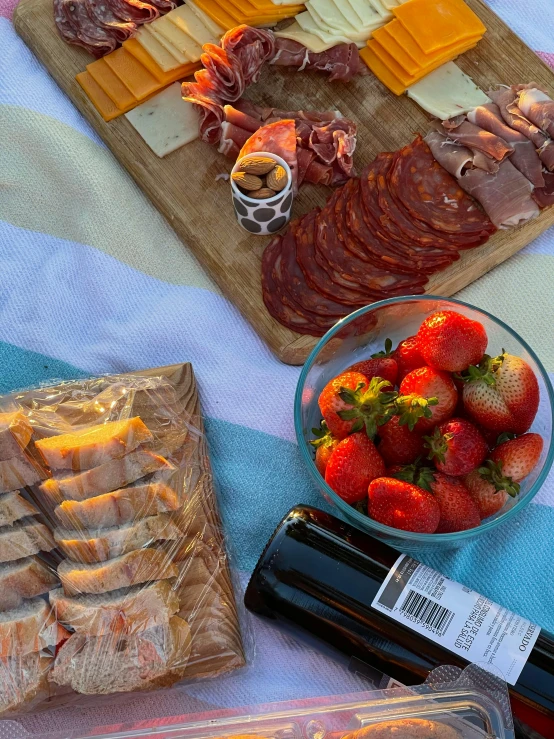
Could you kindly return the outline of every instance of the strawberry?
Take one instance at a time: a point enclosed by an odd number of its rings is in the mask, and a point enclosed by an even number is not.
[[[316,438],[309,443],[315,448],[315,464],[320,474],[324,477],[328,461],[334,450],[339,443],[339,439],[333,437],[329,430],[325,421],[322,421],[319,429],[312,428],[312,432]]]
[[[428,459],[433,460],[437,470],[448,475],[458,476],[467,474],[480,465],[484,460],[488,452],[488,445],[479,430],[470,422],[464,419],[453,418],[436,427],[433,435],[424,437],[425,445],[429,451]]]
[[[422,533],[434,533],[439,523],[440,517],[440,508],[433,495],[420,487],[391,477],[380,477],[375,479],[370,483],[368,491],[369,500],[368,507],[368,516],[381,523],[399,529]]]
[[[389,382],[393,388],[396,384],[398,368],[395,360],[390,357],[385,356],[381,357],[374,357],[370,359],[359,362],[353,365],[346,370],[348,372],[358,372],[364,375],[368,381],[374,377],[378,377]]]
[[[332,380],[326,385],[319,397],[318,404],[324,420],[331,434],[339,439],[345,438],[348,434],[359,431],[365,426],[366,432],[369,437],[373,437],[376,433],[378,425],[386,422],[394,413],[393,402],[396,396],[395,392],[386,391],[388,387],[392,390],[388,381],[377,378],[367,379],[363,374],[356,372],[345,372]]]
[[[391,468],[388,472],[393,476],[416,485],[433,494],[439,506],[440,512],[440,520],[435,533],[448,533],[477,527],[480,523],[480,515],[478,507],[460,478],[441,473],[428,467],[419,467],[415,465]]]
[[[486,355],[478,366],[470,366],[462,376],[465,382],[463,393],[463,400],[467,413],[480,425],[497,433],[510,432],[517,434],[525,433],[530,427],[538,410],[539,400],[539,386],[533,370],[523,359],[503,352],[502,355],[492,358]]]
[[[482,324],[454,311],[445,310],[436,312],[426,318],[421,325],[416,336],[418,347],[426,363],[435,369],[453,372],[460,372],[467,369],[471,365],[479,363],[482,359],[488,343],[488,337]]]
[[[325,479],[327,483],[342,499],[351,504],[366,498],[369,484],[373,479],[384,474],[385,470],[385,465],[373,442],[369,439],[365,432],[357,432],[342,440],[336,447],[328,461],[325,473]]]
[[[424,444],[422,436],[416,431],[411,431],[407,425],[400,425],[400,418],[396,416],[380,427],[379,432],[380,442],[378,446],[379,452],[387,465],[400,464],[409,464],[413,462],[424,453]]]
[[[537,465],[541,455],[543,447],[543,439],[539,434],[533,433],[528,433],[518,437],[504,442],[497,446],[490,455],[490,459],[499,466],[504,477],[509,477],[517,483],[523,480]]]
[[[508,492],[502,488],[502,483],[498,489],[483,472],[487,472],[487,468],[478,468],[464,477],[464,483],[470,495],[478,507],[480,516],[482,520],[497,513],[505,504],[509,497]],[[519,486],[514,482],[514,491],[516,486],[519,492]]]
[[[448,373],[428,367],[421,367],[409,373],[401,382],[398,396],[395,402],[396,409],[399,416],[401,425],[407,424],[411,431],[416,428],[420,432],[427,431],[451,417],[457,403],[457,391],[453,381]]]
[[[419,350],[416,336],[411,336],[400,342],[398,346],[394,351],[391,356],[396,361],[398,369],[398,381],[401,382],[405,376],[415,369],[427,365]]]

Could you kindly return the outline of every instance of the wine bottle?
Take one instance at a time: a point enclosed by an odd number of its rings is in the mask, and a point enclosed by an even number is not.
[[[298,506],[290,511],[273,534],[254,571],[245,594],[247,609],[276,621],[280,626],[318,639],[331,645],[349,660],[355,658],[407,685],[423,682],[430,671],[439,665],[452,664],[463,667],[472,661],[482,665],[487,661],[513,676],[509,688],[513,704],[523,707],[523,719],[542,732],[554,715],[554,636],[461,585],[422,565],[416,560],[328,514],[312,507]],[[554,738],[553,724],[543,735]],[[476,650],[483,656],[476,660]]]

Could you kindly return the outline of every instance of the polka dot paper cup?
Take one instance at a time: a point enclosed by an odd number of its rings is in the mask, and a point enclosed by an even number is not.
[[[258,199],[252,198],[242,192],[231,178],[231,182],[233,205],[238,222],[249,233],[259,235],[272,235],[281,229],[289,222],[291,215],[293,200],[291,171],[287,163],[280,157],[269,152],[253,152],[246,156],[257,156],[271,159],[283,167],[287,174],[287,184],[285,188],[272,197],[265,199]],[[233,166],[232,174],[239,171],[243,157]]]

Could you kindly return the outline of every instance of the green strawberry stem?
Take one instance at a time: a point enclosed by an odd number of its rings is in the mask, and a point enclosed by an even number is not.
[[[316,438],[308,442],[317,449],[322,446],[325,446],[333,442],[333,438],[329,430],[326,422],[322,420],[319,428],[312,428],[312,432]]]
[[[432,485],[435,480],[433,468],[420,465],[421,458],[418,458],[413,464],[405,466],[400,470],[391,474],[392,477],[418,486],[429,492],[432,492]]]
[[[393,346],[391,338],[386,338],[384,346],[384,351],[377,352],[371,355],[372,358],[381,358],[390,357],[392,354],[392,346]]]
[[[506,352],[503,348],[502,354],[492,358],[488,355],[484,355],[479,365],[471,365],[464,372],[455,374],[455,378],[464,382],[469,383],[479,381],[483,381],[488,385],[495,386],[496,382],[496,373],[503,363]]]
[[[427,458],[430,460],[436,459],[444,464],[447,451],[448,451],[448,446],[447,442],[453,438],[453,434],[451,433],[442,434],[437,426],[432,436],[424,436],[423,438],[425,443],[424,445],[429,451]]]
[[[411,393],[410,395],[398,396],[395,402],[395,415],[399,415],[399,425],[408,425],[409,431],[413,431],[418,420],[423,417],[428,418],[432,418],[432,413],[430,406],[437,405],[439,401],[437,397],[426,398]]]
[[[489,459],[485,461],[483,466],[478,469],[480,476],[486,481],[490,483],[495,487],[496,491],[504,491],[512,497],[516,497],[520,491],[520,485],[509,476],[504,476],[502,472],[502,462],[495,462]]]
[[[353,407],[339,412],[337,416],[346,421],[355,420],[350,432],[354,433],[365,428],[368,437],[373,440],[376,436],[378,427],[390,420],[395,414],[395,407],[394,402],[399,394],[395,391],[384,391],[388,387],[393,388],[390,382],[379,377],[375,377],[370,380],[367,390],[363,391],[364,383],[359,383],[354,390],[344,387],[340,387],[338,395],[345,403]]]

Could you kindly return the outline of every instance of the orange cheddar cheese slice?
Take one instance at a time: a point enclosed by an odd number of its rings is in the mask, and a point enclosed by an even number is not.
[[[139,61],[157,80],[160,84],[164,87],[178,80],[186,78],[202,67],[201,63],[189,63],[178,67],[168,72],[164,72],[161,68],[139,42],[135,38],[131,38],[123,42],[123,47]]]
[[[157,79],[130,53],[122,47],[103,57],[112,70],[131,92],[138,101],[143,100],[150,95],[159,90],[161,86]]]
[[[120,110],[117,106],[97,83],[87,70],[76,75],[76,79],[104,120],[108,122],[127,111]]]
[[[117,106],[121,112],[127,111],[139,102],[121,80],[114,73],[104,58],[101,58],[87,65],[86,69],[96,82]]]
[[[303,4],[291,5],[276,5],[270,0],[250,0],[250,3],[259,11],[265,12],[269,15],[282,11],[284,13],[290,13],[290,16],[295,15],[305,10],[305,6]]]
[[[425,54],[404,27],[397,19],[393,19],[381,29],[385,33],[393,39],[412,60],[417,63],[420,68],[426,67],[448,54],[453,57],[460,53],[459,49],[463,48],[469,43],[475,44],[482,38],[482,34],[477,35],[468,39],[461,43],[457,43],[445,46],[432,54]],[[386,47],[380,38],[380,43]],[[377,37],[376,31],[373,36]]]
[[[410,75],[414,75],[423,69],[421,65],[413,59],[387,31],[387,26],[383,26],[373,31],[372,36],[380,45],[384,49],[393,57],[406,73]]]
[[[397,78],[394,75],[375,53],[369,44],[359,51],[359,55],[377,78],[392,92],[396,95],[400,95],[405,92],[406,86]]]
[[[434,52],[447,45],[451,45],[485,33],[486,28],[480,19],[463,0],[411,0],[392,9],[396,17],[413,38],[424,53],[428,54]]]

